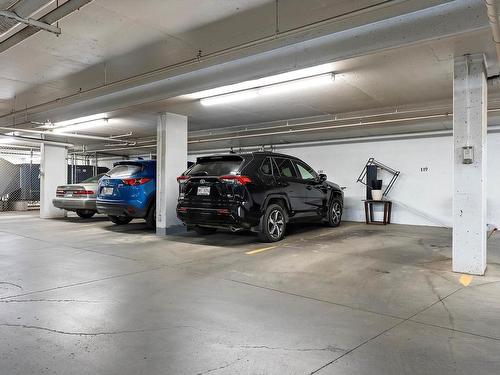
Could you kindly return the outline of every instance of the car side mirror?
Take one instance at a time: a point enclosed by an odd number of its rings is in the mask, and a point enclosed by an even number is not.
[[[322,173],[320,174],[319,175],[319,181],[322,182],[326,181],[327,179],[327,175]]]

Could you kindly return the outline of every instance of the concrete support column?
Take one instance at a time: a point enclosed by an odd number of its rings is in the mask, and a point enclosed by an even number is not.
[[[178,228],[181,224],[176,215],[176,208],[178,197],[178,184],[176,178],[187,169],[187,126],[188,120],[186,116],[169,113],[163,113],[159,116],[157,128],[157,167],[156,216],[156,233],[159,235],[164,235]]]
[[[453,271],[467,274],[483,275],[486,268],[487,246],[486,229],[486,161],[487,151],[486,147],[487,135],[487,81],[484,54],[462,56],[455,59],[454,70],[453,123],[454,150],[453,217]],[[465,163],[464,146],[471,146],[473,154],[472,160],[468,160],[470,164]]]
[[[53,218],[64,217],[66,216],[66,212],[53,206],[52,201],[56,196],[56,192],[57,186],[67,184],[67,171],[68,167],[67,158],[67,147],[44,144],[42,143],[41,150],[40,179],[40,218]]]

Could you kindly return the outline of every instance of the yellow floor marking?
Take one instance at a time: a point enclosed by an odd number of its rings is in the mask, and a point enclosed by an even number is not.
[[[254,250],[246,252],[244,254],[251,255],[266,251],[276,248],[278,246],[270,246],[272,247],[268,247]]]
[[[467,287],[471,282],[473,278],[473,276],[469,275],[462,275],[459,280],[459,281],[463,286]]]

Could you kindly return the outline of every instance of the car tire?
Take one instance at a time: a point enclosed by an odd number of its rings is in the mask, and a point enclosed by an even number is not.
[[[328,211],[328,220],[327,222],[328,226],[333,227],[337,227],[340,225],[342,217],[342,202],[339,198],[334,198],[329,206]]]
[[[108,216],[111,222],[112,221],[114,224],[119,225],[123,225],[127,224],[131,222],[133,218],[124,216],[115,216],[109,215],[111,216]]]
[[[264,242],[276,242],[281,240],[284,238],[286,227],[286,212],[284,208],[278,204],[270,204],[267,208],[264,214],[261,219],[261,223],[260,230],[258,234],[261,241]]]
[[[154,203],[150,208],[145,219],[147,227],[150,229],[155,229],[156,227],[156,204]]]
[[[80,210],[76,210],[76,213],[79,217],[84,219],[88,219],[92,217],[96,214],[96,211],[90,210],[82,210],[78,209]]]
[[[218,230],[216,228],[206,227],[201,227],[197,226],[192,229],[199,235],[209,235],[214,233]]]

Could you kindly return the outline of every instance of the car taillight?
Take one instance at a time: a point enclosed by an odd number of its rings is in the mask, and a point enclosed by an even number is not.
[[[224,176],[220,176],[219,179],[220,180],[223,182],[227,182],[238,183],[242,185],[245,185],[252,182],[251,178],[247,176],[233,175],[226,175]]]
[[[126,179],[123,179],[122,181],[125,185],[134,186],[141,185],[151,181],[151,178],[130,178]]]
[[[95,192],[91,190],[78,190],[74,192],[74,195],[91,195],[95,194]]]
[[[177,178],[178,183],[183,183],[187,182],[188,179],[189,181],[190,176],[184,175],[182,175],[178,177]]]

